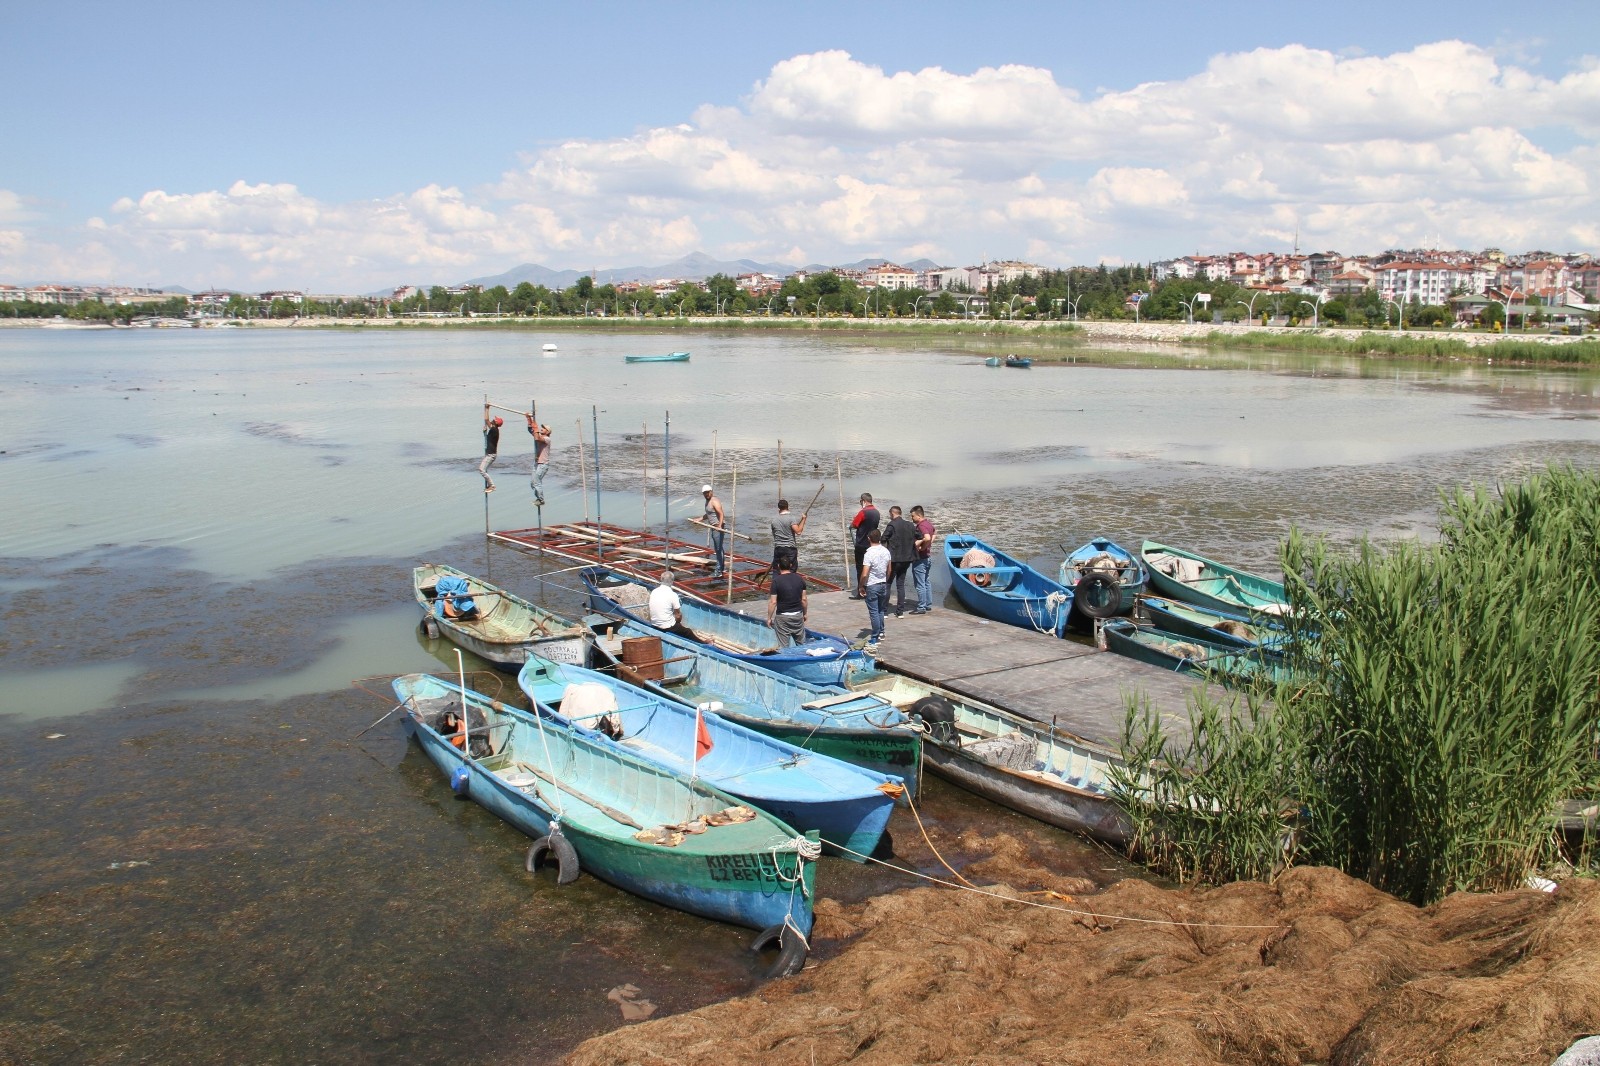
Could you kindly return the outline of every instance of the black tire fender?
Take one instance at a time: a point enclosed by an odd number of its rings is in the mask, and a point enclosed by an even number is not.
[[[952,704],[942,696],[930,695],[917,700],[909,709],[909,714],[913,719],[921,722],[933,738],[944,743],[959,743],[959,737],[955,728],[955,713]]]
[[[1121,588],[1115,579],[1102,573],[1092,572],[1082,576],[1074,588],[1073,602],[1076,609],[1088,618],[1105,619],[1115,617],[1121,610]]]
[[[524,868],[532,874],[548,859],[553,859],[558,867],[557,885],[566,885],[576,880],[580,873],[580,865],[576,852],[558,828],[551,833],[534,841],[527,854]]]
[[[760,953],[775,947],[777,951],[776,959],[763,975],[764,980],[793,976],[803,968],[808,954],[808,947],[803,937],[785,925],[779,924],[767,928],[759,932],[749,948],[753,953]]]

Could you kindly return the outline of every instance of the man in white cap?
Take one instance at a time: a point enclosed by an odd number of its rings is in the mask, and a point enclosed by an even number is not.
[[[716,557],[715,570],[711,577],[722,577],[725,572],[725,558],[726,522],[723,507],[710,484],[703,484],[701,491],[705,500],[705,508],[702,520],[709,529],[711,545]]]

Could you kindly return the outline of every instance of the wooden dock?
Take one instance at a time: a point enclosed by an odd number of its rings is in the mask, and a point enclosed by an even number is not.
[[[1120,743],[1128,694],[1144,692],[1171,737],[1187,735],[1187,696],[1203,683],[1192,676],[1159,669],[1093,646],[978,618],[961,610],[937,607],[928,615],[889,616],[876,654],[881,666],[964,694],[1043,723],[1054,723],[1062,730],[1089,742],[1114,748]],[[854,639],[868,630],[866,605],[840,592],[809,595],[809,627]]]

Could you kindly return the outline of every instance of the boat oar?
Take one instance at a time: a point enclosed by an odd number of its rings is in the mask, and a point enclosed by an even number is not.
[[[358,739],[373,728],[380,724],[396,711],[402,709],[404,703],[397,703],[378,719],[353,736],[352,739]]]

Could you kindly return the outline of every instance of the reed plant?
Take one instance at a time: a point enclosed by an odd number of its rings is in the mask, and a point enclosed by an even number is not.
[[[1318,332],[1308,331],[1303,333],[1214,331],[1200,337],[1186,338],[1180,343],[1191,346],[1321,352],[1354,355],[1374,355],[1413,359],[1491,360],[1586,365],[1600,364],[1600,342],[1592,337],[1576,342],[1547,343],[1535,340],[1510,338],[1474,345],[1459,337],[1424,333],[1360,331]]]
[[[1600,477],[1568,468],[1553,468],[1518,485],[1460,490],[1443,500],[1440,543],[1378,548],[1366,542],[1348,556],[1292,530],[1281,551],[1289,606],[1286,654],[1293,679],[1276,685],[1270,712],[1221,717],[1202,706],[1191,711],[1194,740],[1176,760],[1131,713],[1124,743],[1132,783],[1142,774],[1164,783],[1165,791],[1122,790],[1135,825],[1176,835],[1175,841],[1141,840],[1141,848],[1175,876],[1258,877],[1272,857],[1262,795],[1232,790],[1237,782],[1276,782],[1280,799],[1302,811],[1290,860],[1331,864],[1406,899],[1426,904],[1453,890],[1510,888],[1559,854],[1554,815],[1563,799],[1600,790],[1596,745],[1600,732]],[[1202,819],[1160,807],[1225,805],[1231,795],[1239,810]],[[1233,844],[1216,840],[1222,830],[1239,835]],[[1222,856],[1226,862],[1197,863],[1199,855]],[[1283,758],[1275,776],[1262,760]]]

